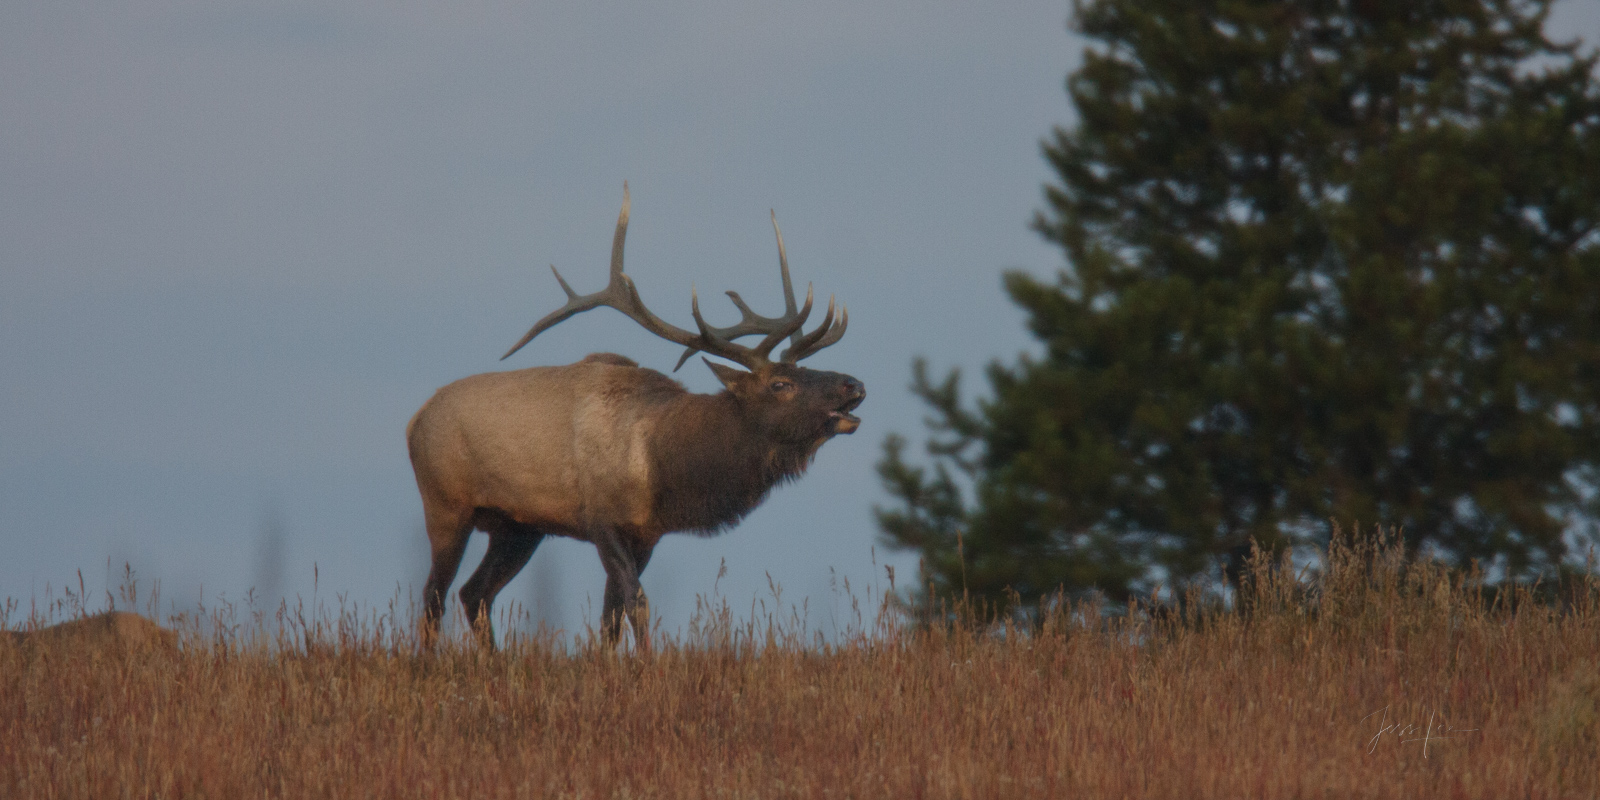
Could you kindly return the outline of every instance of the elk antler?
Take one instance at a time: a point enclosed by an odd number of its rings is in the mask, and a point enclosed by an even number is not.
[[[736,291],[725,292],[742,314],[742,320],[733,326],[711,329],[716,335],[730,341],[746,335],[765,334],[778,329],[792,321],[797,313],[790,273],[786,258],[786,250],[774,211],[770,211],[777,243],[782,286],[785,298],[785,313],[778,317],[764,317],[751,310]],[[797,328],[789,337],[792,344],[781,353],[780,362],[793,364],[838,341],[844,333],[848,323],[847,309],[841,306],[841,313],[836,325],[833,314],[834,300],[830,295],[829,308],[822,325],[810,334],[802,334]],[[689,346],[680,357],[673,371],[681,367],[697,350]],[[808,303],[811,290],[808,284]]]
[[[803,307],[796,309],[780,231],[778,237],[781,268],[787,308],[782,317],[770,318],[754,314],[735,292],[727,292],[744,317],[741,322],[728,328],[715,328],[705,322],[699,310],[697,292],[691,291],[691,310],[699,332],[692,333],[661,320],[644,305],[632,280],[623,272],[623,252],[630,208],[630,196],[625,182],[623,202],[614,236],[609,281],[606,289],[587,295],[576,294],[553,266],[552,271],[568,298],[566,303],[537,322],[501,359],[507,358],[541,333],[575,314],[603,306],[620,311],[655,335],[686,347],[686,351],[674,371],[694,352],[701,351],[733,361],[753,370],[767,363],[772,349],[785,338],[793,340],[780,359],[786,363],[793,363],[837,341],[843,334],[848,318],[842,317],[835,325],[832,298],[822,325],[812,333],[801,335],[801,329],[812,308],[813,296],[810,287]],[[752,348],[736,344],[734,338],[764,333],[762,341]]]

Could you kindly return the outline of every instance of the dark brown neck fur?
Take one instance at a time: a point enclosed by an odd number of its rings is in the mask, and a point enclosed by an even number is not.
[[[732,393],[725,391],[715,395],[687,394],[678,399],[658,423],[650,449],[651,468],[656,488],[655,517],[664,530],[715,534],[739,521],[778,484],[801,476],[816,451],[815,443],[789,444],[778,442],[755,423]]]

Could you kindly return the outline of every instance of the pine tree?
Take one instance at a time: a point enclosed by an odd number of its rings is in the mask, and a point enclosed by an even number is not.
[[[998,601],[1009,588],[1028,601],[1058,588],[1113,596],[1235,577],[1253,541],[1271,549],[1318,541],[1332,519],[1401,527],[1408,548],[1461,564],[1474,559],[1514,579],[1558,569],[1573,532],[1593,540],[1600,507],[1600,91],[1594,54],[1543,35],[1549,0],[1092,0],[1075,7],[1075,27],[1093,43],[1066,85],[1078,122],[1047,139],[1043,151],[1058,177],[1033,228],[1064,250],[1067,265],[1049,282],[1013,271],[1003,280],[1043,351],[987,370],[991,398],[965,408],[956,372],[936,382],[918,361],[914,387],[934,412],[930,468],[906,462],[903,439],[891,436],[879,469],[897,506],[877,511],[887,542],[920,551],[935,592],[962,589]]]

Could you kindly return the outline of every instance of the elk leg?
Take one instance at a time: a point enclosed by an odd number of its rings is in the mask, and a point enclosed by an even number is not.
[[[481,645],[492,651],[495,646],[490,613],[495,597],[528,562],[545,535],[531,527],[506,520],[502,524],[489,526],[490,544],[482,562],[463,586],[459,594]]]
[[[635,543],[631,549],[634,557],[635,573],[637,588],[633,595],[635,602],[634,606],[626,608],[633,626],[636,641],[640,643],[641,649],[648,650],[650,645],[649,636],[649,611],[648,600],[643,591],[642,585],[639,581],[653,554],[653,544],[645,544]]]
[[[470,517],[449,515],[425,508],[426,525],[432,553],[432,564],[424,590],[424,615],[421,626],[421,638],[423,646],[431,649],[435,642],[444,610],[448,590],[456,575],[471,529]]]
[[[613,644],[619,639],[624,615],[631,623],[640,649],[649,649],[648,626],[648,607],[639,579],[642,568],[641,561],[648,562],[649,550],[645,549],[641,560],[639,547],[624,540],[618,531],[610,530],[594,539],[607,575],[602,614],[603,642]]]

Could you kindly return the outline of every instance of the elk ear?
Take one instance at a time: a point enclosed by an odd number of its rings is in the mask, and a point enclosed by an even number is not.
[[[725,387],[732,390],[738,380],[750,373],[735,368],[713,362],[705,358],[701,358]]]

